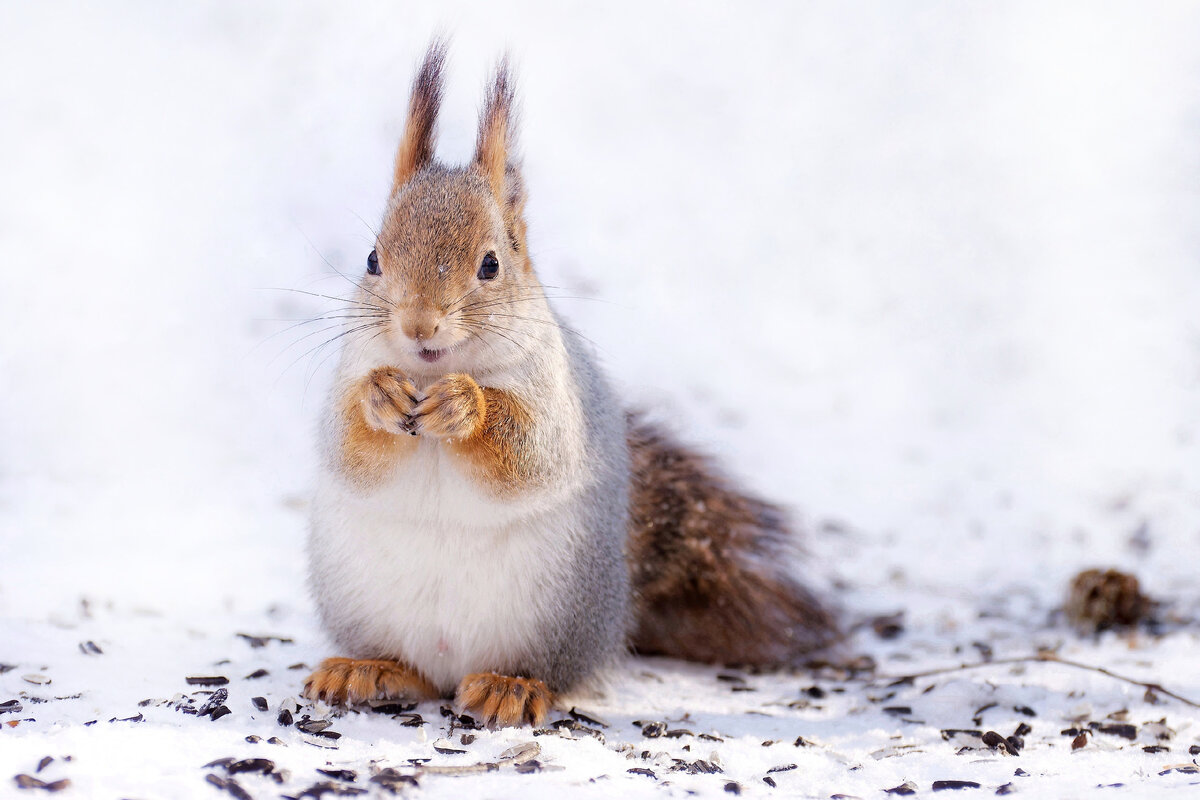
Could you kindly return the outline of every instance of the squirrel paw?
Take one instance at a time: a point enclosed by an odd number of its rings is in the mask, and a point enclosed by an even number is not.
[[[417,433],[441,438],[466,439],[478,432],[484,424],[485,408],[485,397],[483,391],[476,381],[468,375],[459,373],[445,376],[429,387],[426,397],[418,403],[412,414],[413,424]]]
[[[424,699],[437,696],[436,688],[415,670],[400,662],[388,660],[361,660],[346,658],[327,658],[306,680],[302,695],[311,700],[322,700],[331,704],[354,703],[380,699]]]
[[[368,426],[376,430],[397,434],[404,433],[415,433],[412,416],[416,403],[417,392],[414,384],[396,368],[384,366],[373,369],[366,377],[366,391],[363,397],[363,414]]]
[[[460,683],[456,692],[456,700],[463,709],[477,715],[486,725],[511,726],[527,723],[536,727],[542,723],[552,703],[553,695],[545,684],[537,679],[506,676],[494,673],[478,673],[466,676]]]

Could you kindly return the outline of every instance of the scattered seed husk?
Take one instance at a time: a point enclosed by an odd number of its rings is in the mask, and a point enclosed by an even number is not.
[[[236,636],[246,641],[251,647],[255,649],[264,647],[272,641],[278,642],[281,644],[291,644],[295,642],[292,638],[267,635],[258,636],[242,633],[237,633]]]
[[[419,787],[418,779],[414,775],[404,774],[394,768],[388,767],[373,776],[368,780],[372,783],[379,785],[393,793],[397,793],[404,787]]]
[[[954,790],[970,788],[980,788],[980,784],[974,781],[956,780],[941,780],[932,782],[932,791],[950,790]]]
[[[657,774],[651,769],[640,767],[626,769],[626,773],[646,776],[657,780]]]
[[[196,712],[198,716],[209,716],[213,719],[217,718],[215,715],[218,709],[225,708],[224,704],[228,697],[228,690],[224,688],[219,688],[211,694],[207,700]],[[229,713],[227,708],[224,713]]]
[[[878,616],[871,620],[871,626],[873,631],[880,639],[887,640],[891,640],[900,636],[904,631],[904,612],[900,611],[892,614]]]
[[[917,785],[911,781],[906,781],[906,782],[894,787],[884,789],[885,793],[901,796],[914,795],[917,791]]]
[[[98,655],[103,654],[102,649],[93,641],[88,640],[79,644],[79,650],[85,655]]]
[[[267,701],[264,697],[258,696],[252,698],[251,701],[254,707],[259,711],[265,712],[270,708]]]
[[[327,795],[340,796],[353,796],[365,794],[367,790],[362,788],[345,786],[326,781],[313,784],[298,794],[281,796],[287,800],[302,800],[307,797],[317,800]]]
[[[340,737],[340,734],[327,731],[317,735],[302,735],[301,740],[310,745],[324,749],[337,749],[339,745],[337,741]]]
[[[211,773],[205,776],[206,781],[214,786],[227,792],[238,800],[254,800],[243,787],[233,779],[229,778],[223,778],[217,775]]]
[[[640,725],[642,729],[642,735],[647,738],[657,738],[663,736],[667,729],[667,723],[660,721],[654,721],[650,722],[635,722],[634,725]]]
[[[324,732],[332,724],[330,720],[324,719],[310,719],[309,715],[305,714],[300,721],[295,723],[295,727],[305,733],[314,734],[318,734]]]
[[[263,668],[260,668],[245,676],[245,679],[256,679],[268,676],[269,675],[269,671]]]
[[[593,714],[582,711],[573,706],[568,713],[571,717],[585,724],[598,726],[602,728],[608,728],[610,725]]]
[[[416,708],[417,703],[401,703],[394,700],[373,700],[368,702],[368,705],[373,712],[385,714],[399,714],[411,712]]]
[[[1183,774],[1200,774],[1200,766],[1190,763],[1172,765],[1157,773],[1161,776],[1165,775],[1171,772],[1177,772]]]
[[[53,793],[64,790],[71,785],[69,779],[63,779],[52,782],[47,782],[33,776],[25,774],[19,774],[14,776],[14,780],[18,787],[22,789],[39,789]]]
[[[357,774],[354,770],[344,769],[327,769],[317,768],[316,771],[321,774],[334,779],[349,782],[355,782],[357,779]]]
[[[1137,739],[1137,727],[1131,724],[1110,724],[1090,723],[1089,727],[1102,733],[1113,735],[1130,740]]]
[[[983,733],[981,738],[982,744],[992,749],[998,749],[1009,755],[1015,756],[1019,756],[1019,752],[1008,739],[994,730]]]
[[[223,686],[229,684],[229,678],[222,676],[190,676],[185,678],[188,685],[209,687],[212,686]]]
[[[762,779],[764,783],[773,788],[777,788],[777,783],[771,776],[766,776]]]
[[[274,762],[264,758],[250,758],[230,762],[224,766],[230,774],[245,773],[254,773],[268,775],[274,771],[275,767]]]
[[[22,679],[28,683],[36,685],[47,685],[52,683],[52,679],[45,675],[34,673],[23,675]]]
[[[19,701],[15,699],[0,703],[0,714],[9,713],[19,713],[23,711],[23,707]]]

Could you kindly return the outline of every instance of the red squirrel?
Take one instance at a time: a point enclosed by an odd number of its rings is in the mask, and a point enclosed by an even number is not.
[[[435,41],[426,54],[414,83],[382,225],[356,290],[336,376],[324,415],[321,468],[309,536],[310,587],[325,628],[346,657],[328,659],[306,680],[305,696],[334,703],[453,697],[461,708],[493,725],[540,724],[560,693],[578,688],[629,650],[712,663],[780,665],[829,643],[837,632],[834,614],[794,576],[795,538],[779,508],[744,492],[699,455],[621,404],[584,341],[551,308],[530,259],[524,210],[527,190],[513,153],[515,85],[502,59],[485,95],[473,160],[465,166],[446,166],[434,158],[435,124],[442,95],[445,46]]]

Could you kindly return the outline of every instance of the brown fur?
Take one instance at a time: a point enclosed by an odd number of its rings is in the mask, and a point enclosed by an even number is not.
[[[482,389],[486,409],[484,423],[473,437],[450,443],[450,449],[473,465],[478,479],[490,488],[494,494],[502,496],[518,492],[537,483],[538,476],[531,459],[525,456],[530,446],[525,441],[532,420],[522,404],[512,394],[489,387]]]
[[[629,440],[633,467],[632,510],[629,556],[632,581],[636,593],[634,649],[641,654],[657,654],[710,663],[773,665],[794,663],[799,657],[832,641],[836,627],[831,612],[790,574],[794,536],[779,508],[736,490],[706,459],[674,442],[655,427],[630,415]]]
[[[307,678],[303,693],[307,699],[322,700],[331,704],[357,703],[380,699],[397,699],[420,700],[438,697],[437,689],[413,668],[400,662],[388,660],[360,660],[345,658],[328,658]]]
[[[528,487],[537,477],[525,454],[531,446],[525,439],[533,420],[522,404],[513,394],[490,387],[482,387],[467,374],[451,374],[436,382],[428,391],[428,396],[418,404],[413,414],[415,429],[421,434],[443,438],[448,449],[471,464],[476,478],[498,495],[506,495]]]
[[[341,451],[343,472],[354,481],[367,486],[377,483],[393,468],[397,460],[415,448],[415,441],[409,433],[416,389],[411,382],[393,367],[381,367],[373,370],[344,397],[341,403],[342,428]]]
[[[446,50],[445,42],[435,41],[430,46],[413,85],[406,126],[395,158],[393,194],[421,169],[431,162],[434,152],[435,125],[442,98],[442,74]]]
[[[543,722],[553,702],[553,694],[545,684],[539,679],[507,676],[494,673],[477,673],[466,676],[460,683],[456,693],[456,700],[463,709],[479,717],[487,725],[505,726],[527,724],[537,727]]]

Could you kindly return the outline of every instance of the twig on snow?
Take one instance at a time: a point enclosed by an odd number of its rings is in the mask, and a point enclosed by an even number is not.
[[[1000,665],[1009,665],[1035,663],[1054,663],[1100,674],[1133,685],[1145,688],[1174,699],[1190,707],[1200,709],[1200,703],[1165,688],[1159,683],[1141,681],[1114,672],[1106,668],[1062,658],[1052,653],[1040,653],[1035,655],[996,659],[972,663],[964,663],[956,666],[940,668],[899,676],[877,678],[874,682],[893,684],[900,682],[910,682],[916,679]]]

